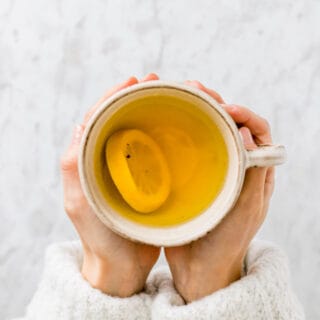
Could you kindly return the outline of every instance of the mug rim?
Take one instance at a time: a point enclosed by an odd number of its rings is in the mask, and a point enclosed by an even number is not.
[[[95,213],[102,222],[114,231],[122,236],[131,240],[158,246],[173,246],[185,244],[195,240],[201,237],[218,225],[223,218],[233,206],[240,193],[245,174],[246,154],[237,126],[232,119],[216,100],[208,94],[197,88],[183,84],[167,81],[155,80],[133,85],[118,92],[101,102],[97,109],[87,123],[80,146],[80,151],[78,157],[78,170],[83,191],[90,205]],[[137,226],[141,229],[158,231],[158,237],[161,229],[167,231],[168,237],[160,236],[159,239],[154,231],[152,239],[143,232],[139,233],[130,228],[124,228],[124,226],[111,221],[111,216],[102,211],[95,201],[94,194],[91,190],[89,184],[85,165],[86,151],[86,147],[91,133],[98,120],[104,113],[107,109],[121,99],[133,93],[143,90],[154,88],[156,89],[163,88],[178,90],[194,96],[198,99],[201,99],[212,108],[216,110],[229,130],[235,143],[238,160],[237,178],[232,193],[232,199],[218,219],[211,219],[211,223],[199,229],[193,234],[188,235],[186,231],[184,238],[174,235],[172,231],[180,227],[190,224],[197,219],[192,219],[178,225],[174,225],[166,227],[158,227],[139,224],[125,218],[122,218]],[[111,211],[116,211],[111,207],[108,205]],[[211,208],[211,204],[204,212]],[[200,212],[199,216],[204,214]]]

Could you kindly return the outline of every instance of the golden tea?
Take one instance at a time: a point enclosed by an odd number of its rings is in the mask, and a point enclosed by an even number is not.
[[[223,186],[228,167],[228,154],[226,145],[218,128],[207,114],[191,103],[174,96],[156,95],[137,99],[126,104],[114,113],[99,133],[94,154],[94,173],[99,188],[103,196],[112,208],[124,217],[139,224],[165,227],[179,224],[191,219],[203,212],[217,197]],[[149,137],[160,147],[168,167],[170,178],[170,189],[160,206],[151,212],[143,213],[136,210],[125,200],[111,176],[106,158],[106,147],[108,139],[117,132],[137,134],[138,130]],[[121,167],[117,167],[117,162],[113,162],[113,166],[121,173]],[[117,150],[117,144],[113,143],[113,150]],[[157,190],[155,185],[152,190]],[[125,184],[121,184],[125,189]],[[140,162],[144,161],[142,157]]]

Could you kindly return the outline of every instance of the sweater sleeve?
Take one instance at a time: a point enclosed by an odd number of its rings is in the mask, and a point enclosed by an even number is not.
[[[122,298],[112,297],[103,293],[99,290],[92,288],[88,282],[84,280],[81,274],[80,269],[82,258],[82,250],[79,242],[69,242],[51,245],[47,250],[46,254],[44,272],[38,288],[31,302],[28,307],[24,320],[41,320],[45,319],[49,320],[90,319],[98,320],[103,319],[140,319],[138,320],[150,319],[150,296],[145,293],[141,293],[128,298]]]
[[[301,306],[291,289],[289,281],[289,269],[286,257],[281,250],[266,242],[254,241],[249,248],[246,258],[246,272],[241,279],[233,283],[227,287],[201,299],[185,305],[182,299],[175,290],[171,279],[167,271],[163,270],[152,275],[148,284],[148,290],[153,291],[156,286],[158,289],[158,293],[155,297],[151,308],[152,312],[152,319],[160,320],[179,319],[179,320],[188,319],[198,320],[203,319],[217,319],[258,320],[262,319],[269,320],[273,319],[282,320],[296,320],[304,319],[304,314]]]

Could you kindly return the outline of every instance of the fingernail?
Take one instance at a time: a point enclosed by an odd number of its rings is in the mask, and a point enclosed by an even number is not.
[[[147,81],[148,78],[149,82],[151,80],[159,80],[159,78],[157,74],[153,73],[148,73],[148,74],[144,76],[141,80],[142,81]]]
[[[72,143],[79,143],[81,141],[83,130],[83,126],[78,124],[79,125],[76,125],[73,132],[73,136]]]
[[[150,73],[146,76],[151,76],[156,78],[159,79],[159,76],[155,73],[151,72],[153,73]]]
[[[126,83],[134,82],[138,82],[137,78],[134,76],[130,76],[132,77],[129,77],[125,83],[128,84]]]

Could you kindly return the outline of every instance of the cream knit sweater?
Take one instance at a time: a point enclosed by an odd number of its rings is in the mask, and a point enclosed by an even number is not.
[[[246,274],[238,281],[225,288],[199,300],[186,305],[174,288],[169,271],[166,267],[152,271],[146,284],[144,292],[128,298],[111,297],[92,287],[82,277],[80,271],[82,253],[79,241],[51,245],[48,249],[46,254],[45,267],[41,282],[27,310],[24,320],[92,319],[96,320],[105,319],[140,319],[174,320],[183,319],[235,319],[240,320],[279,319],[305,319],[301,306],[295,297],[290,287],[288,266],[286,257],[279,249],[268,243],[256,241],[251,244],[246,259]]]

